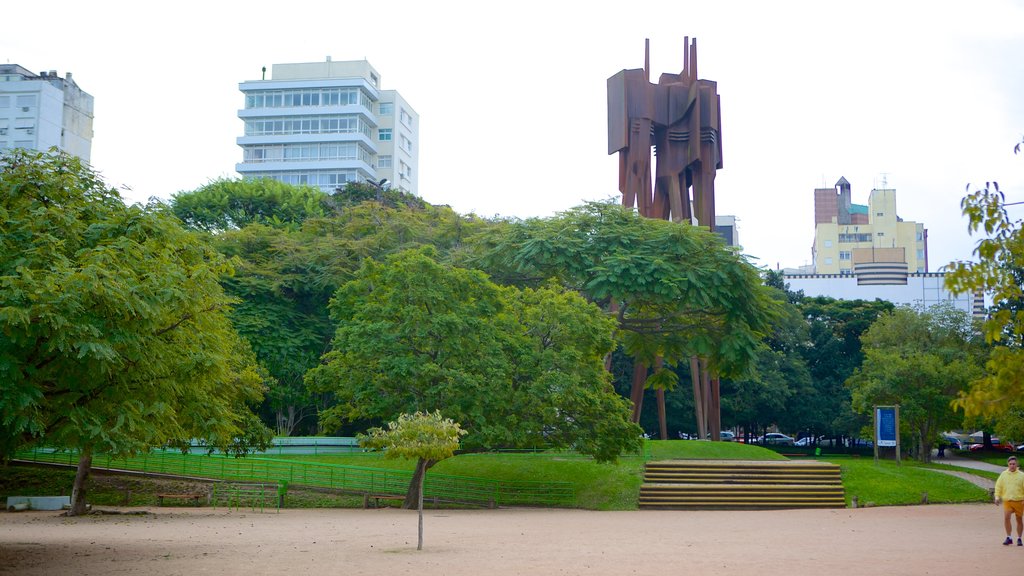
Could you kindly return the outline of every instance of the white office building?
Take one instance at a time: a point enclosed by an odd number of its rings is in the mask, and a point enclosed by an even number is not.
[[[418,114],[396,90],[381,90],[380,74],[366,61],[332,61],[329,57],[325,62],[274,64],[269,79],[245,81],[238,86],[245,97],[245,107],[237,114],[244,123],[244,135],[236,139],[243,152],[242,162],[235,169],[245,178],[269,177],[283,182],[317,186],[329,193],[349,182],[366,182],[400,188],[418,196]]]
[[[845,300],[885,300],[897,305],[904,305],[927,308],[944,302],[978,318],[985,315],[984,299],[982,294],[953,294],[945,286],[945,273],[907,273],[905,269],[897,271],[866,268],[851,274],[803,274],[785,271],[784,280],[791,291],[803,291],[806,296],[822,296]]]
[[[0,150],[21,148],[45,151],[52,147],[56,147],[85,161],[90,161],[93,132],[93,97],[80,89],[69,72],[63,77],[59,77],[54,69],[35,74],[16,64],[0,64]]]

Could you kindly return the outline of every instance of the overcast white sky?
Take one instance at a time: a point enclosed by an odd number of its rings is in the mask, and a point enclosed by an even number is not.
[[[79,86],[96,98],[92,164],[131,201],[193,189],[219,177],[233,177],[242,153],[234,141],[242,134],[240,81],[260,79],[261,67],[284,62],[367,59],[382,74],[382,88],[399,90],[421,116],[419,188],[424,200],[483,215],[546,216],[578,204],[617,195],[616,158],[606,154],[606,79],[623,68],[643,68],[644,38],[650,38],[652,77],[681,70],[683,35],[698,38],[699,76],[717,81],[722,103],[724,163],[716,182],[718,213],[737,215],[744,250],[762,266],[795,266],[808,262],[813,235],[813,189],[845,177],[852,183],[853,203],[866,204],[870,190],[885,181],[897,191],[898,213],[929,228],[931,269],[970,256],[973,245],[958,207],[966,186],[996,179],[1010,198],[1024,201],[1024,154],[1015,156],[1011,148],[1024,137],[1024,1],[696,2],[486,1],[298,2],[92,2],[53,0],[4,6],[0,59],[38,71],[72,72]]]

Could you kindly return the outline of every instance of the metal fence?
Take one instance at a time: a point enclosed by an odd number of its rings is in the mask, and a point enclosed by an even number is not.
[[[238,458],[221,455],[199,455],[168,451],[156,451],[132,457],[114,457],[102,454],[94,455],[92,466],[97,469],[118,470],[228,481],[287,482],[289,486],[305,486],[334,489],[354,493],[377,495],[405,495],[412,477],[412,472],[357,466],[306,462],[253,457]],[[570,482],[506,481],[428,473],[424,483],[424,497],[437,500],[502,506],[510,505],[575,506],[575,489]],[[46,448],[17,452],[15,458],[23,461],[76,466],[78,461],[78,452]]]

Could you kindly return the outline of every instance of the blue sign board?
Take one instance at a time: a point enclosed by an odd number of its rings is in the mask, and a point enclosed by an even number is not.
[[[882,447],[895,447],[897,444],[896,407],[876,407],[876,430],[877,446]]]

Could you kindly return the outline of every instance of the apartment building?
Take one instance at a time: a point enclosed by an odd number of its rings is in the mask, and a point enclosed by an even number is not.
[[[90,162],[93,131],[93,97],[79,88],[69,71],[61,78],[54,69],[36,74],[17,64],[0,64],[0,149],[24,148],[44,151],[56,147],[85,161]]]
[[[896,190],[884,188],[871,190],[867,205],[859,205],[851,203],[851,185],[844,177],[832,188],[815,189],[815,233],[812,251],[814,270],[816,274],[856,274],[859,268],[862,272],[874,269],[905,274],[928,272],[927,244],[927,231],[922,223],[907,221],[897,215]]]
[[[237,114],[244,124],[244,134],[236,140],[243,153],[242,162],[236,165],[237,172],[246,179],[267,177],[288,183],[314,185],[329,193],[351,182],[368,182],[385,187],[393,186],[418,196],[419,115],[397,90],[381,90],[381,75],[366,61],[333,61],[328,57],[324,62],[273,64],[269,80],[264,67],[262,79],[241,82],[238,87],[245,97],[245,106]]]

